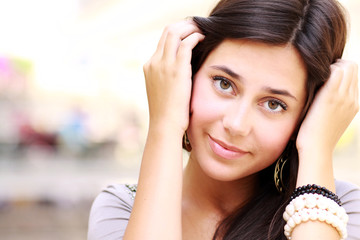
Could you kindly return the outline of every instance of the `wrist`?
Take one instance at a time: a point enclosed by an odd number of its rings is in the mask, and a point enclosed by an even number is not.
[[[168,116],[165,116],[165,114],[161,116],[150,116],[149,121],[149,130],[153,129],[162,132],[167,133],[168,131],[172,133],[183,135],[187,128],[189,123],[189,119],[188,115],[186,116],[180,115],[175,115],[168,114]]]
[[[297,182],[297,187],[309,184],[317,184],[325,187],[332,191],[335,191],[334,176],[333,172],[332,151],[322,149],[314,147],[315,148],[304,148],[299,151],[299,166]]]
[[[165,138],[178,139],[182,140],[185,130],[178,124],[172,122],[166,121],[161,122],[159,121],[150,121],[149,123],[148,136],[154,136],[158,138]]]

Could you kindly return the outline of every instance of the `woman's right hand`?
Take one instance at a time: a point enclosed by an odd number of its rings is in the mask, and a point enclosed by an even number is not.
[[[191,62],[192,50],[204,37],[192,21],[184,21],[167,27],[164,31],[154,54],[148,62],[144,65],[144,69],[149,106],[150,122],[147,139],[144,150],[136,195],[129,222],[126,228],[124,239],[173,239],[182,240],[181,216],[183,171],[183,154],[181,146],[182,137],[189,123],[189,110],[192,82]],[[166,230],[162,227],[166,225]]]
[[[174,130],[173,128],[178,129],[183,133],[187,129],[189,122],[189,111],[192,83],[191,76],[192,78],[191,65],[192,49],[205,37],[200,31],[192,20],[186,20],[166,27],[162,35],[155,52],[149,61],[145,64],[143,68],[145,76],[150,118],[150,126],[157,126],[163,129],[167,126]]]

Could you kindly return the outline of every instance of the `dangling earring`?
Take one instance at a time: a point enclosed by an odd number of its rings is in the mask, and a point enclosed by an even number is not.
[[[283,170],[285,165],[287,161],[288,160],[283,158],[285,157],[281,156],[280,157],[277,161],[275,168],[274,175],[274,180],[276,188],[280,194],[281,193],[282,193],[284,189],[283,178]]]
[[[187,134],[186,130],[183,136],[183,144],[182,144],[184,149],[189,152],[193,149],[192,148],[189,140]]]

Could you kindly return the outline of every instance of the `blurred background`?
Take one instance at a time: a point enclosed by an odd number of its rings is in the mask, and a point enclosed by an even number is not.
[[[207,16],[217,0],[178,1],[172,0],[64,0],[60,1],[50,0],[0,0],[0,239],[65,239],[69,240],[86,239],[87,223],[91,203],[102,188],[111,183],[136,183],[142,151],[145,142],[148,117],[146,96],[142,66],[153,53],[164,26],[193,15]],[[351,181],[360,185],[360,120],[358,115],[339,143],[335,153],[335,173],[337,178]],[[351,30],[345,56],[360,63],[360,15],[360,0],[342,0],[343,5],[348,9],[351,22]]]

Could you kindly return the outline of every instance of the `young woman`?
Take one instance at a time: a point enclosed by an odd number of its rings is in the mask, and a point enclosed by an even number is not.
[[[149,131],[143,158],[138,186],[113,185],[104,190],[94,202],[90,216],[88,239],[94,239],[322,239],[360,239],[360,190],[352,184],[333,180],[332,153],[337,142],[358,111],[358,93],[357,64],[341,59],[346,39],[346,25],[341,6],[334,0],[221,0],[207,19],[198,17],[169,26],[164,31],[154,55],[144,67],[150,114]],[[191,153],[187,165],[183,169],[182,146]]]

